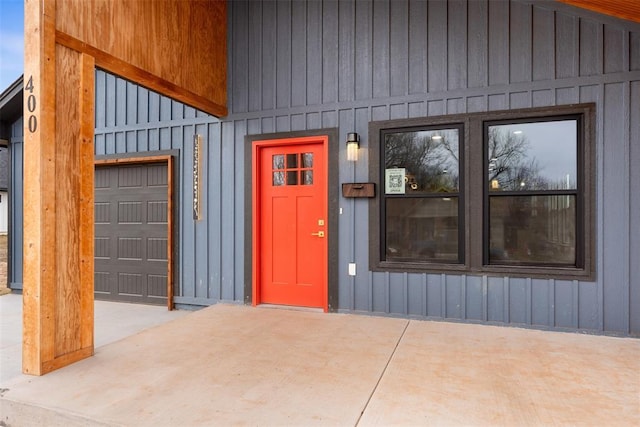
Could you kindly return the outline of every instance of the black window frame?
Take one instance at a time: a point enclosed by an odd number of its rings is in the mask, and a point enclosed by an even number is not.
[[[369,122],[369,178],[379,186],[378,196],[369,201],[369,263],[371,271],[408,272],[418,272],[438,274],[475,274],[550,279],[595,281],[595,180],[596,176],[595,153],[595,103],[497,111]],[[498,124],[554,121],[575,118],[578,123],[577,141],[576,240],[576,266],[570,265],[490,264],[488,259],[489,237],[488,232],[489,222],[488,213],[490,192],[486,184],[488,178],[485,164],[488,126]],[[459,239],[463,253],[460,264],[429,262],[412,262],[386,261],[384,257],[384,179],[384,133],[415,129],[448,127],[460,127],[461,131],[459,142],[460,157],[459,222]]]
[[[380,132],[381,144],[380,151],[384,153],[384,142],[386,134],[399,133],[406,133],[424,131],[432,131],[448,129],[456,129],[458,132],[458,157],[459,161],[458,172],[459,180],[457,193],[435,193],[435,192],[412,194],[387,194],[383,191],[385,179],[385,168],[380,167],[380,174],[379,179],[381,190],[379,194],[382,199],[380,205],[380,217],[379,222],[381,243],[379,248],[380,252],[380,259],[384,258],[386,250],[386,225],[385,221],[386,213],[386,201],[389,199],[414,199],[418,198],[425,199],[434,199],[443,197],[445,195],[458,198],[458,262],[451,263],[447,262],[443,262],[424,261],[428,264],[443,265],[463,265],[465,253],[464,239],[464,169],[462,165],[464,161],[464,150],[462,146],[464,139],[464,123],[458,122],[456,123],[439,124],[435,125],[406,127],[390,129],[382,129]],[[395,261],[385,261],[383,262],[388,265],[400,264],[402,265],[411,264],[411,262]],[[421,261],[418,265],[423,265]]]

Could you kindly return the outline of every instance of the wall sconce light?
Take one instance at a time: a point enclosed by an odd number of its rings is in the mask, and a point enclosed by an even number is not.
[[[358,161],[358,153],[360,138],[357,133],[348,133],[346,142],[347,146],[347,161]]]

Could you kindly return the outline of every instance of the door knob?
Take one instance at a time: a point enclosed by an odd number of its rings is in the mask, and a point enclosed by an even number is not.
[[[312,236],[324,237],[324,231],[320,231],[316,233],[311,233]]]

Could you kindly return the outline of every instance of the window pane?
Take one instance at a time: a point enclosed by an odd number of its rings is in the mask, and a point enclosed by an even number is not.
[[[298,166],[298,154],[287,154],[286,157],[286,161],[287,169],[291,169],[299,167]]]
[[[280,154],[281,155],[273,155],[272,161],[273,169],[275,170],[280,169],[284,169],[284,155]]]
[[[386,200],[386,261],[418,261],[459,262],[458,247],[458,197],[449,198],[395,198]]]
[[[303,153],[302,156],[302,167],[305,168],[312,168],[313,166],[313,153]]]
[[[302,185],[312,185],[313,183],[313,171],[309,170],[304,170],[306,171],[302,171],[303,176]]]
[[[518,191],[572,189],[577,189],[577,120],[564,120],[529,123],[488,126],[488,148],[487,152],[488,186],[491,191]]]
[[[576,197],[572,195],[562,195],[560,196],[512,196],[490,197],[490,227],[489,258],[490,264],[503,264],[520,263],[546,265],[576,265],[575,249],[576,245]]]
[[[284,172],[280,172],[282,171],[278,172],[274,172],[272,173],[273,177],[272,184],[273,182],[273,186],[280,186],[284,185]]]
[[[297,185],[298,183],[298,172],[296,171],[287,171],[286,173],[287,181],[287,185]]]
[[[384,136],[385,162],[385,169],[390,169],[403,171],[405,183],[405,188],[401,193],[409,194],[447,192],[457,192],[459,188],[459,129],[438,129],[436,130],[426,130],[389,133]]]

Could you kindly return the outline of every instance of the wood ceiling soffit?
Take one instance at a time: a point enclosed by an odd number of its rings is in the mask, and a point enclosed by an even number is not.
[[[640,0],[557,0],[557,1],[577,7],[612,16],[640,23]]]
[[[66,0],[57,2],[56,15],[56,39],[60,43],[89,54],[96,58],[96,66],[211,114],[219,117],[227,115],[227,95],[226,91],[227,59],[227,4],[226,0],[169,0],[152,2],[123,0]]]

